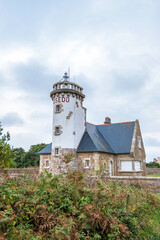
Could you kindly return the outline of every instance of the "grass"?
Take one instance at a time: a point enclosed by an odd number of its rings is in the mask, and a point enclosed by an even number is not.
[[[160,177],[160,174],[148,174],[147,177]]]

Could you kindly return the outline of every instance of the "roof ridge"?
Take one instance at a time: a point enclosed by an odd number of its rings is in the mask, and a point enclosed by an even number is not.
[[[107,125],[105,126],[117,124],[130,123],[137,122],[135,121],[128,121],[126,122],[120,122],[107,124],[95,124],[88,122],[86,123],[96,126],[102,126]]]

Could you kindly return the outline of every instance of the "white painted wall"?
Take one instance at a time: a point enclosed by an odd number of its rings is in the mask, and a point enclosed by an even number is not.
[[[55,100],[53,100],[53,120],[52,137],[53,135],[52,142],[52,148],[58,147],[65,148],[69,148],[76,149],[78,145],[85,130],[85,112],[81,105],[80,100],[70,94],[69,98],[69,102],[60,102],[59,104],[63,103],[63,109],[64,110],[59,113],[55,113],[54,110],[54,106],[57,104]],[[62,134],[57,136],[54,135],[54,130],[56,125],[61,125],[62,127]],[[71,110],[73,113],[70,118],[71,119],[66,119],[66,118]],[[62,93],[59,94],[60,99],[62,99]],[[67,96],[67,94],[64,94],[65,99]],[[78,102],[78,108],[76,102]],[[75,131],[75,135],[73,134]]]

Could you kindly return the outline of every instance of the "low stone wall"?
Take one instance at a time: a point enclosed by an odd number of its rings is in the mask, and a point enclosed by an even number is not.
[[[160,174],[160,168],[146,168],[146,174]]]
[[[8,173],[11,178],[16,177],[20,175],[29,174],[32,176],[30,177],[37,177],[39,174],[39,168],[9,168],[11,169],[7,169]],[[0,173],[0,179],[3,175],[3,173],[1,170]]]
[[[132,177],[114,176],[108,179],[115,181],[116,182],[121,182],[125,185],[129,186],[130,185],[134,185],[139,186],[143,188],[148,191],[155,193],[160,193],[160,177]]]

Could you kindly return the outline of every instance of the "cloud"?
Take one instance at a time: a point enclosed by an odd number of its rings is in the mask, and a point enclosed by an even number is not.
[[[1,36],[0,43],[0,82],[1,92],[0,96],[1,104],[1,118],[11,113],[17,113],[22,122],[18,125],[15,120],[15,125],[11,123],[7,127],[11,133],[15,144],[23,144],[27,146],[33,144],[32,140],[41,142],[42,135],[47,140],[52,134],[51,128],[52,116],[52,102],[49,96],[53,83],[59,81],[67,68],[71,67],[71,80],[76,82],[84,88],[85,98],[84,105],[87,109],[87,120],[94,123],[102,123],[106,116],[112,117],[112,122],[126,121],[139,119],[146,146],[147,154],[150,158],[158,154],[158,143],[160,139],[160,96],[159,92],[160,86],[160,73],[159,69],[160,61],[160,27],[159,23],[160,17],[159,12],[160,2],[156,0],[137,0],[133,1],[125,0],[120,1],[98,0],[84,0],[80,2],[51,0],[45,1],[41,0],[29,1],[16,0],[12,4],[10,0],[1,0],[0,5],[0,32]]]
[[[4,115],[1,119],[2,125],[7,126],[22,126],[20,125],[24,124],[24,120],[21,118],[17,112],[8,112],[8,113]]]

